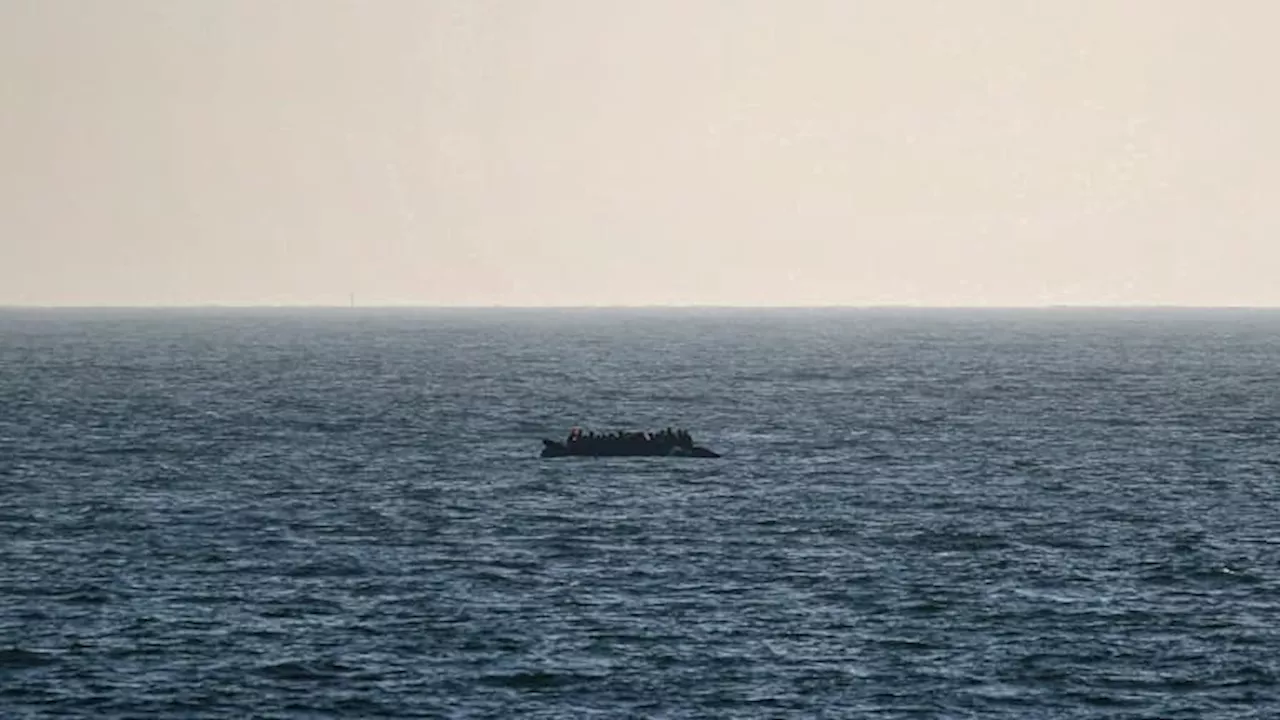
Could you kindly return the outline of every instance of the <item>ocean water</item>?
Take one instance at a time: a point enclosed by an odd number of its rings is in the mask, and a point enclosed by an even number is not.
[[[1140,310],[940,311],[385,311],[0,310],[0,718],[1274,718],[1280,710],[1280,312]],[[541,437],[562,438],[573,424],[598,429],[684,427],[724,459],[537,459]]]

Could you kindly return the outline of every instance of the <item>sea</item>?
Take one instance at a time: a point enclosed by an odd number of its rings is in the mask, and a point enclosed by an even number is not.
[[[0,310],[0,719],[58,718],[1280,718],[1280,311],[1164,309],[207,309]],[[723,458],[538,458],[542,438],[563,439],[573,426],[601,432],[682,428]]]

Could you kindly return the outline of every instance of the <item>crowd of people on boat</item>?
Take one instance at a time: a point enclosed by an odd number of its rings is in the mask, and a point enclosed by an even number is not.
[[[690,450],[694,447],[691,435],[683,429],[668,428],[657,432],[626,432],[622,431],[611,433],[584,432],[579,428],[575,428],[570,432],[565,444],[572,453],[593,454],[665,454],[675,448]]]

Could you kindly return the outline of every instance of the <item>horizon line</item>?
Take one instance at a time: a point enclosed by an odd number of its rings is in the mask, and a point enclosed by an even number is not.
[[[673,310],[1072,310],[1080,309],[1097,310],[1280,310],[1280,305],[1223,304],[1209,305],[1145,303],[1122,304],[1075,304],[1071,303],[989,305],[889,303],[867,304],[741,305],[737,304],[566,304],[562,305],[454,304],[382,304],[360,305],[338,304],[264,304],[234,303],[148,304],[113,304],[91,305],[63,304],[0,304],[0,311],[10,310],[338,310],[348,312],[364,310]]]

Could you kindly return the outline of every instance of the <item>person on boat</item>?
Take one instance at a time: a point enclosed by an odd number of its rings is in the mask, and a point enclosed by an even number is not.
[[[682,429],[678,431],[677,445],[687,450],[692,450],[693,445],[691,435],[685,430]]]

